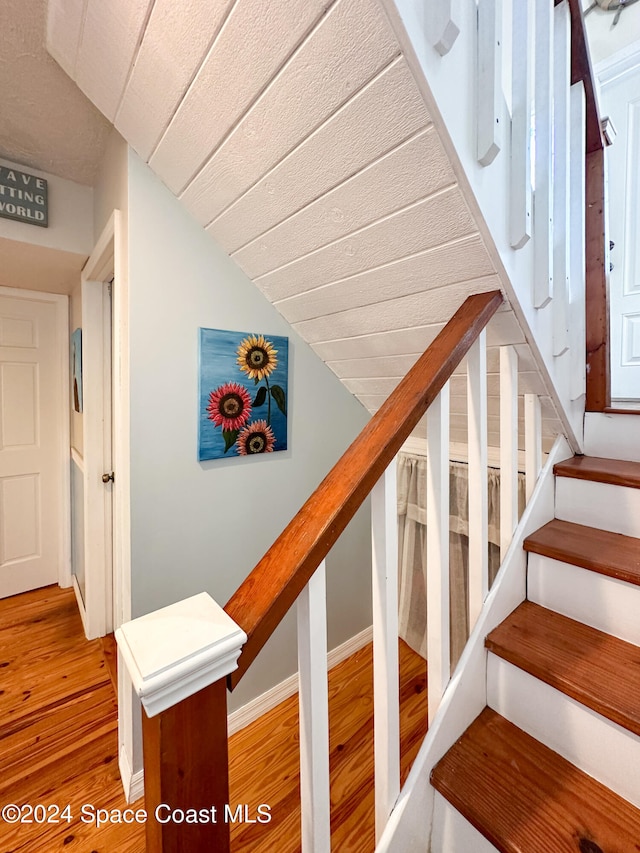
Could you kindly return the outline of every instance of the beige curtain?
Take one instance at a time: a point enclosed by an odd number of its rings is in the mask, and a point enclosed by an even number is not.
[[[426,658],[426,458],[402,453],[398,456],[399,586],[399,634],[417,653]],[[469,635],[468,606],[468,467],[465,463],[450,462],[450,589],[451,663],[453,671]],[[489,557],[489,583],[493,582],[499,566],[499,470],[488,468]],[[519,476],[519,506],[521,514],[525,501],[524,474]]]

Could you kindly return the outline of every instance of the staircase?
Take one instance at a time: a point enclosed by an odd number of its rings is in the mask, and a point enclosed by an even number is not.
[[[484,640],[488,651],[487,706],[433,769],[431,778],[436,794],[431,850],[483,853],[629,853],[640,850],[640,561],[640,463],[583,456],[555,465],[556,518],[528,537],[523,544],[528,554],[527,598]]]

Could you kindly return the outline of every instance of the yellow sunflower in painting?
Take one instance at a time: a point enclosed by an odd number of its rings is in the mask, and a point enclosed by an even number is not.
[[[277,368],[277,352],[274,348],[272,343],[265,339],[263,335],[249,335],[240,344],[237,351],[237,362],[241,371],[245,372],[249,378],[254,379],[258,382],[270,375]]]

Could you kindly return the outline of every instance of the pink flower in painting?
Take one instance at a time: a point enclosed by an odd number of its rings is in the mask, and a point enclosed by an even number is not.
[[[208,417],[216,426],[221,426],[224,431],[240,430],[246,423],[250,417],[252,408],[251,399],[246,388],[236,383],[225,383],[210,393],[207,407]]]
[[[239,455],[248,455],[269,452],[273,452],[275,443],[275,437],[271,428],[265,420],[259,420],[244,428],[240,433],[237,440],[237,446]]]

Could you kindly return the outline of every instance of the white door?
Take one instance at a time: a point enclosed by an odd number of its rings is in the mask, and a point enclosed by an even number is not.
[[[640,109],[640,66],[604,85],[602,91],[602,113],[611,117],[618,135],[613,145],[607,151],[609,190],[609,210],[610,238],[615,244],[611,252],[612,269],[610,280],[611,359],[611,397],[618,400],[640,400]]]
[[[60,351],[56,305],[50,301],[21,298],[16,290],[16,298],[0,294],[0,598],[58,582],[63,531],[63,508],[60,501],[61,446]]]

